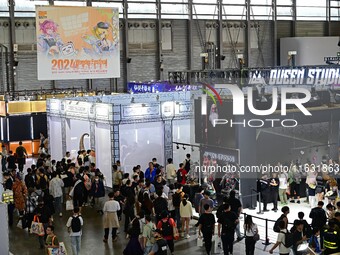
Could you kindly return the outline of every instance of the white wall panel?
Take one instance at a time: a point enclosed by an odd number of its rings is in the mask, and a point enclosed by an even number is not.
[[[110,127],[109,125],[100,123],[97,123],[95,129],[95,133],[96,141],[95,145],[96,157],[96,167],[100,169],[100,170],[104,175],[106,180],[106,184],[107,186],[112,188],[112,173],[111,169],[112,163],[111,152]]]
[[[48,130],[49,134],[50,152],[52,159],[61,160],[63,156],[62,149],[62,134],[61,123],[61,119],[57,117],[48,117],[49,119],[49,123]]]
[[[164,165],[164,134],[163,123],[159,122],[153,122],[149,123],[144,123],[121,125],[119,130],[120,134],[120,156],[121,163],[125,172],[131,173],[133,166],[141,165],[143,172],[148,166],[148,162],[150,162],[153,157],[157,158],[159,164]]]

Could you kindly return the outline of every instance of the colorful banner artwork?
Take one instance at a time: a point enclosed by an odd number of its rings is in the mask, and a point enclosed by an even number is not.
[[[38,80],[88,79],[105,78],[120,77],[119,17],[119,12],[117,8],[78,7],[40,6],[36,8],[36,21],[38,73]]]

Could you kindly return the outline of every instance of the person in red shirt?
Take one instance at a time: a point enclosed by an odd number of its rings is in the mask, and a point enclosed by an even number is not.
[[[176,224],[174,220],[170,217],[169,216],[167,211],[163,211],[161,214],[161,218],[163,218],[158,222],[157,227],[157,229],[159,229],[162,231],[163,237],[166,241],[169,248],[171,252],[172,255],[174,251],[174,229],[176,226]]]
[[[180,167],[177,172],[177,182],[183,185],[187,184],[186,183],[186,180],[187,172],[184,168],[184,164],[182,163],[180,163],[179,166]]]

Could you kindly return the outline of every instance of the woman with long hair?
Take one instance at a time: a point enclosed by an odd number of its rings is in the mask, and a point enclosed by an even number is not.
[[[123,252],[124,255],[143,255],[144,253],[141,247],[139,240],[139,236],[141,233],[140,223],[138,218],[134,218],[131,223],[131,226],[128,231],[129,241],[126,247]]]
[[[188,201],[188,195],[186,194],[180,204],[180,213],[182,225],[181,233],[182,231],[182,237],[184,237],[184,228],[186,228],[186,232],[185,239],[190,238],[189,233],[189,226],[190,220],[192,216],[192,205],[190,201]]]
[[[246,255],[254,255],[255,246],[256,240],[254,240],[254,235],[257,234],[258,234],[258,228],[256,224],[252,222],[252,217],[251,215],[247,215],[245,219],[244,225],[244,229],[246,234],[245,244],[246,248]]]

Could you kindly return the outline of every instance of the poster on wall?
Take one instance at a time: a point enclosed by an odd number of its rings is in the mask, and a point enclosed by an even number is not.
[[[40,6],[36,8],[36,24],[38,75],[38,80],[88,79],[120,77],[120,59],[119,36],[119,8],[76,7],[44,6]]]

